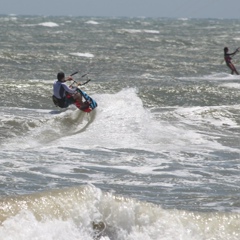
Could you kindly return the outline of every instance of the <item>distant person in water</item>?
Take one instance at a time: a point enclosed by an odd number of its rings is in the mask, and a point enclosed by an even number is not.
[[[228,53],[229,50],[226,46],[224,49],[224,59],[226,63],[226,64],[230,69],[231,70],[231,74],[237,73],[235,74],[239,75],[239,74],[234,65],[231,61],[232,59],[231,57],[235,55],[239,50],[240,49],[236,49],[233,53]]]

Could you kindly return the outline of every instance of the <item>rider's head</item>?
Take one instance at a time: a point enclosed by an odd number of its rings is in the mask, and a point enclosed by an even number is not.
[[[226,46],[224,49],[225,54],[226,53],[228,52],[228,48]]]
[[[57,75],[57,77],[58,81],[62,81],[65,77],[65,74],[63,72],[59,72]]]

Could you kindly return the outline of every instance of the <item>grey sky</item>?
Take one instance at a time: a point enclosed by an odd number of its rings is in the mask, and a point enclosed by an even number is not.
[[[62,15],[85,16],[116,16],[139,17],[154,17],[195,18],[240,18],[240,0],[0,0],[0,14],[34,15]]]

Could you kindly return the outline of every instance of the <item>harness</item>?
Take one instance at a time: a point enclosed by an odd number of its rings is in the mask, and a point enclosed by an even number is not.
[[[61,99],[58,98],[54,95],[52,95],[52,99],[54,104],[56,105],[54,106],[57,106],[61,108],[65,108],[65,105],[66,97],[63,96],[64,92],[64,87],[62,85],[62,83],[59,91],[59,95],[61,96]]]

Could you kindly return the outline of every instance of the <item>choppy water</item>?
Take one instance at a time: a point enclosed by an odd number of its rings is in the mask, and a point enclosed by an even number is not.
[[[101,221],[106,224],[106,229],[98,239],[106,240],[188,239],[240,239],[240,234],[240,183],[240,143],[239,139],[240,131],[240,76],[231,76],[223,61],[223,47],[228,46],[232,51],[240,46],[240,20],[146,19],[43,17],[0,16],[0,74],[1,99],[0,113],[0,239],[96,239],[91,223]],[[59,70],[69,74],[79,69],[76,80],[83,81],[81,75],[88,72],[92,81],[83,87],[98,103],[98,108],[90,114],[82,113],[73,106],[64,112],[55,108],[51,100],[52,84]],[[235,66],[240,70],[238,54],[234,59]]]

